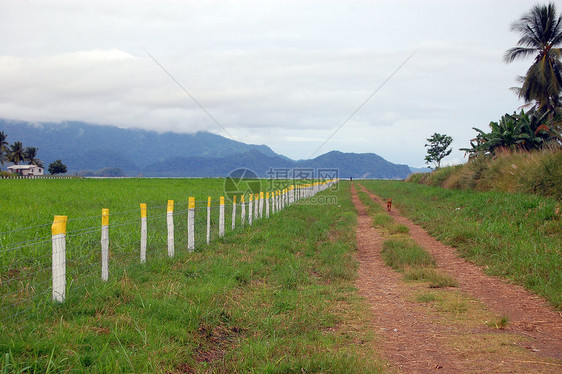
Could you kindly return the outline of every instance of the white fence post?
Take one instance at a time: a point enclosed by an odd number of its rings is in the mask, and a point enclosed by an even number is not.
[[[265,210],[266,218],[269,218],[270,206],[269,199],[270,201],[270,193],[268,192],[266,192],[265,201]]]
[[[168,200],[167,209],[167,220],[168,242],[168,256],[170,257],[174,257],[175,248],[174,243],[174,228],[173,213],[173,209],[174,201],[172,200]]]
[[[109,209],[102,209],[102,217],[101,240],[101,256],[102,262],[101,277],[104,282],[108,280],[109,245]]]
[[[234,195],[233,198],[232,219],[232,229],[234,232],[235,228],[236,210],[236,195]]]
[[[207,223],[206,240],[208,246],[210,243],[210,239],[211,213],[211,198],[209,195],[207,205]]]
[[[252,225],[253,217],[253,200],[254,196],[251,192],[249,195],[249,199],[248,220],[248,224],[251,225]]]
[[[195,198],[193,197],[189,197],[188,202],[188,251],[192,253],[195,248],[195,232],[194,228],[195,224]]]
[[[141,233],[140,256],[140,262],[142,263],[146,262],[147,235],[147,208],[145,203],[141,203],[140,205],[141,215]]]
[[[52,228],[52,300],[59,302],[63,302],[65,298],[66,282],[66,232],[67,216],[55,216]]]
[[[257,192],[254,196],[255,200],[254,205],[254,219],[257,220],[259,219],[259,195]]]
[[[263,218],[264,198],[264,193],[260,191],[260,195],[259,196],[260,198],[259,203],[260,201],[259,208],[259,216],[261,220]]]
[[[225,213],[224,196],[220,196],[219,213],[219,237],[223,237],[225,233]]]
[[[245,221],[245,206],[244,195],[241,195],[241,226],[244,227]]]
[[[295,192],[294,185],[291,185],[289,188],[289,205],[292,205],[295,201]]]

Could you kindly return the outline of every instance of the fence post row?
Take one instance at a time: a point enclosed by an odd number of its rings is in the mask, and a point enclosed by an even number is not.
[[[101,273],[101,277],[103,281],[107,281],[109,273],[108,269],[109,267],[109,209],[102,209],[102,218],[101,223],[102,221],[101,234],[101,256],[102,264]]]
[[[174,247],[174,230],[173,211],[174,201],[172,200],[168,200],[167,209],[167,219],[168,241],[168,256],[172,258],[174,255],[175,248]]]
[[[67,216],[55,216],[52,226],[52,301],[63,302],[65,298],[66,282],[66,232]]]
[[[265,193],[265,200],[263,192],[249,194],[248,211],[248,224],[252,225],[253,219],[263,218],[264,203],[266,217],[270,217],[270,204],[272,214],[303,198],[310,197],[334,185],[339,180],[335,179],[327,181],[297,186],[292,185],[288,188]],[[66,236],[67,216],[55,216],[52,227],[52,301],[64,302],[66,293]],[[109,209],[102,209],[101,252],[102,266],[101,275],[102,281],[107,281],[109,273]],[[188,229],[188,251],[192,252],[195,248],[195,197],[189,197],[187,221]],[[144,202],[140,204],[141,226],[140,263],[146,262],[147,237],[147,206]],[[174,256],[174,243],[173,200],[168,200],[167,208],[168,254],[170,258]],[[220,196],[219,215],[219,236],[223,237],[225,233],[225,211],[224,196]],[[210,244],[210,223],[211,199],[209,195],[207,205],[207,244]],[[241,225],[244,226],[246,209],[244,195],[240,195],[241,207]],[[235,230],[236,208],[236,195],[233,199],[232,222],[232,229]]]

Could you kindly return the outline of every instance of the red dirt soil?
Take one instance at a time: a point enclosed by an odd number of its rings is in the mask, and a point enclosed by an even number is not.
[[[482,303],[496,315],[509,317],[509,322],[504,331],[497,330],[497,334],[513,334],[524,348],[504,358],[502,352],[488,353],[476,347],[472,353],[469,348],[458,349],[450,342],[467,345],[466,336],[474,336],[484,342],[490,334],[495,332],[488,328],[467,330],[457,324],[444,322],[442,317],[435,313],[429,313],[411,301],[411,289],[403,282],[401,274],[386,266],[380,254],[383,240],[382,234],[375,229],[364,205],[358,197],[354,183],[351,189],[353,202],[358,212],[357,238],[359,267],[357,285],[361,294],[371,306],[373,321],[381,338],[380,345],[392,366],[406,373],[442,372],[451,373],[480,372],[507,373],[518,372],[562,372],[562,315],[551,308],[544,300],[521,287],[508,283],[502,279],[485,275],[481,269],[459,257],[454,248],[445,245],[430,236],[421,228],[400,214],[393,205],[390,215],[399,223],[408,226],[411,237],[436,259],[438,268],[456,279],[460,290]],[[386,203],[360,185],[371,198],[386,209]]]

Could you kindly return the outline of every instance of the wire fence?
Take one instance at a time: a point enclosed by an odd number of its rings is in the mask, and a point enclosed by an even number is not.
[[[56,215],[53,224],[43,224],[0,233],[0,320],[2,324],[0,335],[8,326],[22,328],[34,321],[34,316],[44,315],[45,310],[59,307],[88,292],[89,287],[114,279],[111,274],[122,274],[127,267],[167,256],[172,258],[177,251],[202,250],[211,242],[235,230],[272,216],[286,207],[304,199],[308,199],[336,184],[336,179],[312,184],[297,186],[284,190],[241,196],[226,205],[223,198],[183,202],[170,202],[166,205],[146,206],[145,219],[141,208],[119,212],[104,212],[100,215],[80,218],[64,217],[65,225],[63,232],[54,231],[63,218]],[[108,250],[104,253],[104,241]]]

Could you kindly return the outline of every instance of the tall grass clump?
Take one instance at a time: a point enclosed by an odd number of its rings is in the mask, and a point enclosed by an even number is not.
[[[397,237],[386,239],[383,244],[383,249],[381,253],[387,265],[397,270],[402,271],[408,267],[433,266],[435,265],[435,261],[430,254],[414,242],[411,238],[403,236],[397,236]]]
[[[463,165],[442,168],[426,174],[418,174],[410,176],[408,181],[433,186],[461,189],[474,189],[480,191],[494,190],[508,192],[531,193],[562,200],[562,150],[558,148],[549,148],[538,151],[529,152],[525,151],[504,150],[499,151],[493,156],[480,156]]]

